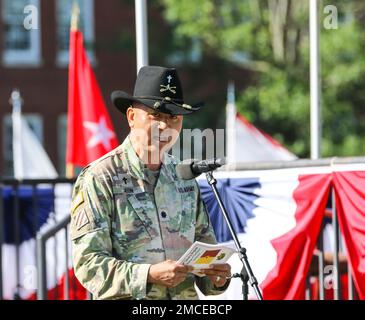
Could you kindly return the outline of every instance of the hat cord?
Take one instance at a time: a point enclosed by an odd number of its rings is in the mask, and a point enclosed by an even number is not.
[[[183,107],[185,109],[191,110],[195,110],[199,108],[194,108],[191,106],[187,104],[181,103],[184,101],[181,99],[173,99],[169,97],[165,97],[147,96],[139,96],[134,98],[138,99],[155,100],[159,100],[152,106],[156,109],[160,108],[163,105],[167,103],[170,103],[175,105],[179,107]]]

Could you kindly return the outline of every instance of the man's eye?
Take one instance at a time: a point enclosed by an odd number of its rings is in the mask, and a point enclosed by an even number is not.
[[[161,115],[159,113],[155,112],[156,113],[151,113],[151,114],[153,117],[157,118]]]

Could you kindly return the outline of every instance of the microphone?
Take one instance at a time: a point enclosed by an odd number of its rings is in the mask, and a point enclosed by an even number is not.
[[[185,180],[189,180],[193,179],[198,176],[202,173],[212,171],[225,164],[225,159],[217,158],[209,159],[200,161],[196,159],[188,159],[183,161],[176,166],[176,170],[177,176],[181,179]]]

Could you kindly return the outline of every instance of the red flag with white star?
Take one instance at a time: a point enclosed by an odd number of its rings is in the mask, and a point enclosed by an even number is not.
[[[67,165],[83,167],[102,156],[119,145],[110,117],[108,113],[99,87],[95,76],[88,59],[86,53],[83,43],[83,34],[75,28],[70,31],[70,56],[69,69],[68,92],[68,123],[67,142],[66,161]]]

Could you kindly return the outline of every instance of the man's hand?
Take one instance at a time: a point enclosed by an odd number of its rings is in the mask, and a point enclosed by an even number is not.
[[[179,264],[175,261],[167,260],[160,263],[152,265],[149,270],[148,277],[148,282],[150,283],[162,285],[170,288],[174,287],[178,285],[186,279],[187,273],[192,271],[193,269],[192,267],[186,266]]]
[[[212,265],[211,268],[207,269],[203,269],[200,271],[209,277],[209,278],[213,283],[216,287],[221,287],[225,285],[227,281],[227,280],[231,275],[231,266],[228,264],[215,264],[217,265]]]

